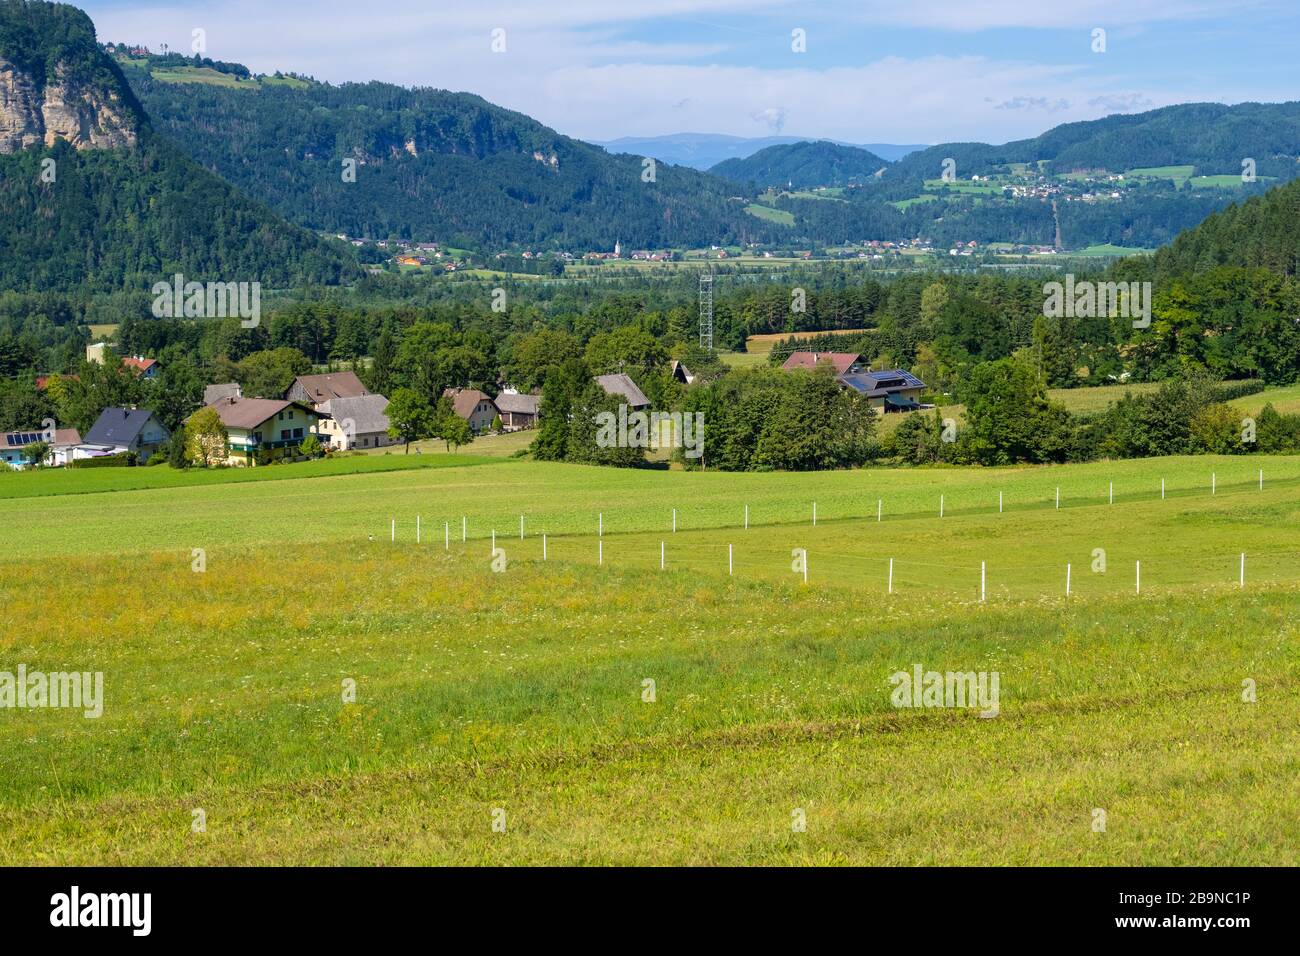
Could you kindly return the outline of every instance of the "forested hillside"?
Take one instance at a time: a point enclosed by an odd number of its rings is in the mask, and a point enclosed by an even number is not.
[[[1220,265],[1260,267],[1282,276],[1296,276],[1300,270],[1300,180],[1295,180],[1260,197],[1254,197],[1209,216],[1203,223],[1183,233],[1154,256],[1154,269],[1157,276],[1170,276],[1206,270]]]
[[[728,159],[712,167],[709,171],[731,181],[763,188],[771,186],[797,188],[828,186],[832,187],[867,181],[889,165],[886,161],[864,149],[821,141],[812,141],[768,147],[744,159]]]
[[[12,87],[23,94],[0,105],[8,137],[0,149],[0,290],[77,292],[144,291],[176,271],[201,281],[259,281],[272,288],[312,282],[335,282],[360,272],[349,250],[335,249],[249,199],[197,165],[153,130],[115,63],[98,47],[92,22],[80,10],[64,5],[7,1],[0,3],[0,60],[10,64]]]
[[[778,227],[745,214],[731,184],[692,169],[660,163],[648,170],[640,157],[609,154],[601,148],[563,136],[524,115],[497,107],[475,95],[370,82],[336,86],[318,83],[264,84],[250,90],[212,84],[161,82],[145,67],[128,65],[127,74],[158,127],[199,162],[293,220],[310,228],[373,238],[410,238],[478,248],[526,247],[606,250],[619,240],[628,248],[762,241],[780,233]],[[344,159],[356,161],[355,183],[343,177]]]

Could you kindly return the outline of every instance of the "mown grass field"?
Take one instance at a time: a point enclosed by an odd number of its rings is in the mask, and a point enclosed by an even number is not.
[[[97,721],[61,710],[0,710],[0,863],[819,863],[1300,863],[1299,614],[1300,458],[1212,457],[1000,470],[871,470],[803,475],[615,471],[526,461],[0,500],[11,545],[0,556],[0,669],[103,670],[106,712]],[[1001,673],[1001,715],[891,707],[889,674],[912,667]],[[809,583],[791,569],[791,548],[808,549]],[[495,528],[507,567],[493,572],[490,537]],[[1107,810],[1107,832],[1092,832],[1093,809]],[[1247,587],[1237,587],[1239,552],[1247,552]],[[193,810],[206,811],[206,833],[191,832]],[[986,564],[988,600],[979,602],[979,562]],[[356,703],[342,702],[343,681],[356,681]],[[1073,596],[1063,597],[1066,562],[1073,563]],[[1142,594],[1134,594],[1134,561],[1142,560]],[[1096,548],[1106,550],[1106,572],[1093,572]],[[506,832],[492,830],[494,809],[505,811]],[[1246,679],[1256,682],[1256,702],[1241,699]],[[194,548],[203,549],[206,571],[193,572]],[[655,681],[655,702],[643,702],[644,680]]]

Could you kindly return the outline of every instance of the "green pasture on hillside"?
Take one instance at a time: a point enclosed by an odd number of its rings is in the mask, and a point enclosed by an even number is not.
[[[502,459],[472,467],[440,457],[446,467],[0,499],[11,546],[0,555],[0,669],[103,671],[104,715],[95,720],[67,710],[0,709],[0,864],[562,863],[957,864],[1294,864],[1300,861],[1300,729],[1294,720],[1300,687],[1300,457],[1205,457],[999,469],[870,469],[802,475],[625,471]],[[914,668],[1000,674],[999,716],[983,719],[971,709],[895,709],[889,675]],[[794,548],[807,549],[808,581],[792,565]],[[1106,832],[1092,830],[1096,808],[1107,811]],[[193,833],[194,810],[204,811],[206,832]]]

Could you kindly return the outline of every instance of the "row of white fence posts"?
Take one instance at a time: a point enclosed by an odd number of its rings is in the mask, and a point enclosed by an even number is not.
[[[986,600],[986,562],[981,562],[980,601]],[[734,545],[728,544],[728,576],[734,576]],[[1245,587],[1245,552],[1240,554],[1239,587]],[[1072,565],[1067,562],[1065,595],[1069,597],[1071,593]],[[888,593],[893,594],[894,558],[889,558]],[[1135,565],[1135,592],[1141,594],[1140,560]],[[450,550],[450,523],[444,521],[444,548]],[[661,540],[660,569],[666,568],[666,543]],[[416,544],[421,542],[421,515],[416,515]],[[548,560],[548,541],[545,532],[542,536],[543,561]],[[396,518],[390,518],[390,540],[396,541]],[[877,499],[877,522],[883,518],[883,499]],[[525,515],[519,515],[521,541],[525,539]],[[744,504],[744,529],[749,530],[749,505]],[[467,541],[467,516],[462,516],[462,541]],[[603,538],[603,511],[598,516],[598,538]],[[672,532],[677,531],[677,508],[672,510]],[[598,543],[598,563],[603,565],[603,540]],[[1004,492],[999,490],[999,513],[1004,513]],[[941,493],[939,515],[943,518],[945,509],[945,495]],[[1055,488],[1055,508],[1060,509],[1060,486]],[[1217,494],[1217,474],[1212,472],[1212,494]],[[812,504],[812,524],[816,526],[817,508],[815,500]],[[1161,499],[1165,500],[1166,492],[1165,479],[1161,478]],[[1258,473],[1259,489],[1263,489],[1263,468]],[[1109,484],[1109,500],[1113,505],[1113,480]],[[496,532],[492,529],[492,550],[496,549]],[[802,580],[807,583],[806,557]]]

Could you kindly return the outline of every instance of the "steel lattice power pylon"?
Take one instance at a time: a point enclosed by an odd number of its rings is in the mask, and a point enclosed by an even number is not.
[[[699,295],[700,313],[700,346],[707,351],[713,351],[713,274],[709,272],[700,275]]]

